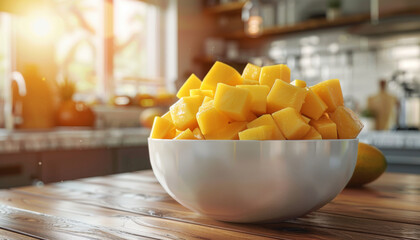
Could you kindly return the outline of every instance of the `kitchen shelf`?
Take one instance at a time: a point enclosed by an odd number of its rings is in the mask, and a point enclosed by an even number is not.
[[[358,14],[356,15],[346,16],[340,17],[333,21],[325,19],[314,19],[301,22],[288,26],[276,26],[267,28],[263,30],[262,36],[260,38],[299,32],[303,32],[312,30],[316,30],[337,27],[366,23],[370,20],[370,14]],[[385,12],[381,14],[380,18],[385,18],[401,16],[410,15],[420,15],[420,8],[413,8],[411,9],[402,9]],[[222,34],[219,35],[219,37],[230,39],[252,39],[241,30],[239,31]]]
[[[246,2],[244,1],[238,1],[240,2],[235,2],[223,4],[215,5],[217,6],[208,7],[204,8],[204,13],[209,14],[214,14],[212,15],[228,13],[237,12],[241,11]]]
[[[196,62],[202,64],[206,64],[210,65],[214,64],[215,61],[220,61],[225,63],[238,64],[246,64],[248,63],[244,60],[236,59],[230,59],[218,57],[202,56],[198,56],[193,59],[195,63]]]

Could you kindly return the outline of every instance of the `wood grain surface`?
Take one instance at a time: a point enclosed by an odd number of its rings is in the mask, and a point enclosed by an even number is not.
[[[216,221],[186,209],[171,198],[158,183],[151,170],[138,172],[91,178],[45,185],[40,187],[31,186],[0,191],[0,239],[202,239],[377,239],[420,239],[420,176],[414,175],[385,173],[381,178],[366,187],[358,189],[346,189],[331,202],[322,208],[305,216],[284,222],[268,224],[235,224]]]

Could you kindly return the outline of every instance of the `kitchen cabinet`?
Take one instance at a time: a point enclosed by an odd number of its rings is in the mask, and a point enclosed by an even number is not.
[[[42,154],[42,167],[41,180],[45,183],[55,182],[95,176],[105,175],[113,173],[113,166],[112,151],[108,149],[88,149],[90,150],[66,151],[56,151],[46,152]]]
[[[13,187],[26,185],[30,185],[35,181],[41,178],[40,156],[34,153],[26,153],[24,154],[4,154],[0,155],[0,188]]]
[[[0,189],[34,184],[39,182],[44,183],[50,183],[89,177],[99,176],[147,169],[151,169],[149,158],[148,148],[146,144],[136,146],[99,148],[64,150],[60,150],[37,152],[0,154]]]
[[[128,147],[124,148],[116,149],[116,173],[120,173],[138,170],[147,169],[151,169],[149,158],[149,154],[147,145],[143,146],[135,147]]]

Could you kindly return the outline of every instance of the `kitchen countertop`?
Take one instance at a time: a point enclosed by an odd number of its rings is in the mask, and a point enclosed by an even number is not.
[[[150,129],[135,127],[130,128],[91,129],[87,128],[57,128],[52,130],[38,131],[24,131],[20,130],[10,131],[0,130],[0,153],[28,152],[51,150],[82,149],[112,147],[137,146],[147,145],[147,139],[150,134]],[[420,131],[369,131],[363,132],[359,135],[360,141],[372,144],[380,148],[406,150],[416,150],[420,151]],[[418,165],[420,161],[416,161]]]
[[[374,145],[380,148],[397,149],[416,149],[420,150],[420,131],[371,131],[363,132],[358,136],[360,141]]]
[[[234,224],[216,221],[190,211],[173,200],[162,188],[150,170],[130,173],[84,179],[40,186],[24,187],[0,191],[0,235],[13,239],[292,239],[420,239],[420,175],[386,173],[373,183],[362,189],[346,189],[331,202],[322,208],[303,217],[279,223],[261,224]]]
[[[82,149],[96,148],[117,147],[134,146],[147,145],[147,139],[150,134],[150,129],[136,127],[138,128],[123,128],[101,129],[79,128],[59,128],[50,130],[38,131],[23,130],[7,131],[0,131],[0,153],[15,153],[51,150],[59,150]]]

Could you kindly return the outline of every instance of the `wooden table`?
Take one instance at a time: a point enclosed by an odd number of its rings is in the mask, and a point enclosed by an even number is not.
[[[330,203],[319,210],[297,219],[275,224],[234,224],[216,221],[197,214],[185,208],[173,200],[161,187],[150,170],[137,172],[57,183],[39,187],[32,186],[0,191],[0,239],[202,239],[377,239],[420,239],[420,175],[392,174],[388,172],[375,182],[362,189],[346,189]]]

